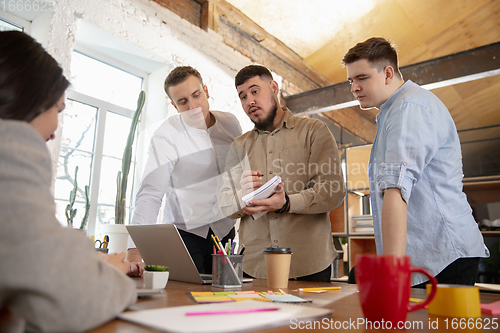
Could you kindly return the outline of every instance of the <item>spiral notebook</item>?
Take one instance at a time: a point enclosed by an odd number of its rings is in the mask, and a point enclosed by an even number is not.
[[[249,201],[269,198],[270,196],[276,192],[276,188],[282,181],[280,176],[275,176],[272,178],[258,189],[246,195],[242,199],[246,206],[250,206]],[[252,219],[255,220],[266,214],[268,212],[263,212],[251,215]]]

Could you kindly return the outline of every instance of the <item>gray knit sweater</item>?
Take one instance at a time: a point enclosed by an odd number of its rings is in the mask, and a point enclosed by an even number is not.
[[[7,308],[16,315],[25,319],[27,331],[71,332],[87,330],[108,321],[136,301],[137,296],[134,282],[116,268],[100,260],[95,251],[91,240],[78,231],[63,227],[56,221],[54,200],[50,191],[51,181],[51,161],[47,148],[40,135],[27,122],[0,120],[0,308]]]

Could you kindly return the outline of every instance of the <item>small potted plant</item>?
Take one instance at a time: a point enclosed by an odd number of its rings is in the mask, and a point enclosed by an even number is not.
[[[144,289],[164,289],[167,283],[169,275],[168,267],[164,266],[154,265],[146,265],[143,273]]]

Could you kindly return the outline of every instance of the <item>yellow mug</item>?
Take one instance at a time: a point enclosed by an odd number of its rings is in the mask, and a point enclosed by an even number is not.
[[[428,313],[432,315],[459,318],[481,318],[481,314],[479,290],[477,287],[465,285],[442,284],[438,284],[436,294],[434,298],[428,305]],[[427,294],[430,294],[432,285],[426,285]]]

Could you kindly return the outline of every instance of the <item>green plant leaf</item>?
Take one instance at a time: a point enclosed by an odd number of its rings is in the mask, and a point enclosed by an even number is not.
[[[168,271],[168,267],[167,266],[153,265],[146,265],[145,268],[146,271]]]
[[[132,147],[135,135],[135,131],[137,126],[142,109],[145,103],[145,92],[141,90],[137,102],[137,107],[132,120],[126,145],[123,154],[122,161],[121,178],[119,172],[117,182],[117,191],[115,205],[115,224],[124,224],[125,210],[125,203],[128,175],[130,168],[132,151]]]

